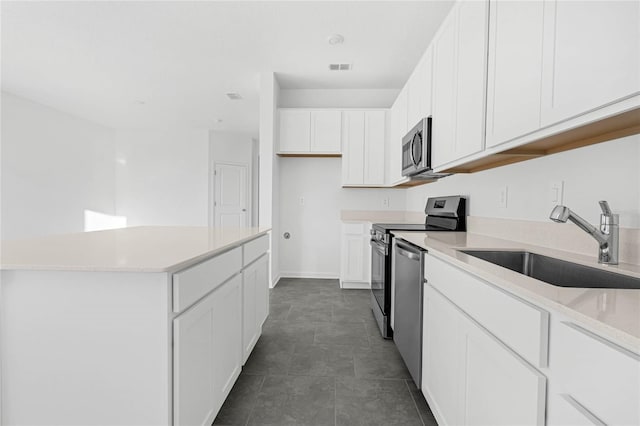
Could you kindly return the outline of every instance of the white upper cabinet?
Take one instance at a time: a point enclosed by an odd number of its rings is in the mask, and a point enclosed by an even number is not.
[[[385,170],[386,118],[386,110],[372,110],[370,111],[343,111],[343,136],[344,144],[343,148],[342,181],[343,186],[384,186]]]
[[[455,141],[455,105],[455,92],[456,78],[455,74],[456,62],[456,49],[457,29],[456,24],[457,16],[455,8],[448,16],[438,32],[434,45],[433,95],[432,149],[432,166],[445,163],[453,159],[455,155],[454,147]]]
[[[421,119],[431,115],[431,102],[432,64],[432,45],[425,52],[420,61],[417,65],[407,83],[407,125],[408,129],[416,125]]]
[[[355,184],[364,184],[364,161],[365,139],[365,117],[363,111],[345,111],[343,114],[343,139],[344,141],[342,161],[342,185]]]
[[[311,147],[310,140],[311,118],[310,111],[304,110],[287,110],[281,109],[279,113],[279,152],[309,152]]]
[[[342,122],[340,110],[330,110],[326,111],[311,111],[311,151],[316,152],[337,153],[341,152],[341,134]]]
[[[364,162],[364,183],[370,185],[384,185],[385,181],[385,153],[386,131],[386,111],[367,111],[365,114],[365,139]]]
[[[288,154],[320,154],[339,155],[341,151],[341,137],[342,119],[340,110],[324,110],[290,109],[279,109],[279,153]]]
[[[433,130],[432,155],[434,168],[484,150],[485,122],[486,58],[488,23],[488,1],[465,1],[456,4],[437,34],[433,46]]]
[[[386,184],[391,185],[399,183],[405,179],[402,175],[402,137],[407,133],[407,102],[408,84],[402,89],[391,108],[390,113],[389,137],[387,141],[387,162],[386,166],[387,174]]]
[[[488,17],[489,1],[464,1],[459,4],[458,11],[458,30],[456,74],[456,124],[455,159],[460,158],[484,150],[485,130],[486,84],[488,29]]]
[[[636,1],[546,1],[545,5],[544,54],[542,72],[542,127],[547,126],[638,94],[640,90],[640,3]]]
[[[490,15],[489,34],[486,145],[490,147],[534,131],[540,127],[540,103],[542,70],[540,65],[542,60],[543,22],[544,3],[536,1],[515,2],[503,1],[491,2]]]

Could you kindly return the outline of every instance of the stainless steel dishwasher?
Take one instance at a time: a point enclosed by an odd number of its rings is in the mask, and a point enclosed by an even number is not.
[[[394,326],[394,341],[417,387],[421,388],[422,338],[423,293],[423,280],[424,250],[401,239],[396,239],[394,247],[395,265],[394,279],[395,288],[394,307],[395,311]]]

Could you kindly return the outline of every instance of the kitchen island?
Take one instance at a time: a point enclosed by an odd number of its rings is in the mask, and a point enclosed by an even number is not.
[[[211,424],[238,376],[243,365],[261,333],[262,324],[268,314],[269,228],[220,229],[200,227],[136,227],[114,230],[54,236],[2,243],[0,292],[1,424],[84,424],[154,424]]]

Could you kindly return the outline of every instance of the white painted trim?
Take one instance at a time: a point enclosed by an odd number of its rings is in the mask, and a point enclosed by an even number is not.
[[[338,275],[328,273],[306,272],[299,272],[281,271],[280,276],[282,278],[295,278],[328,279],[339,279]]]
[[[366,289],[370,291],[371,287],[369,282],[362,282],[346,281],[340,283],[342,289]]]
[[[270,287],[271,289],[276,287],[276,286],[279,282],[282,277],[283,276],[279,275],[273,279],[272,277],[272,280],[270,284]]]

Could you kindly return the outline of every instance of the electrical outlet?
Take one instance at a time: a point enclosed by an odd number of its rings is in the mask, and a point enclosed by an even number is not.
[[[389,207],[390,205],[390,201],[388,197],[384,197],[382,201],[382,205],[385,207]]]
[[[305,205],[305,201],[304,197],[299,197],[299,204],[300,206],[304,206]]]
[[[508,190],[508,186],[504,186],[500,188],[498,204],[500,208],[507,208]]]
[[[561,180],[551,182],[549,189],[549,200],[551,204],[555,205],[559,205],[563,204],[563,181]]]

